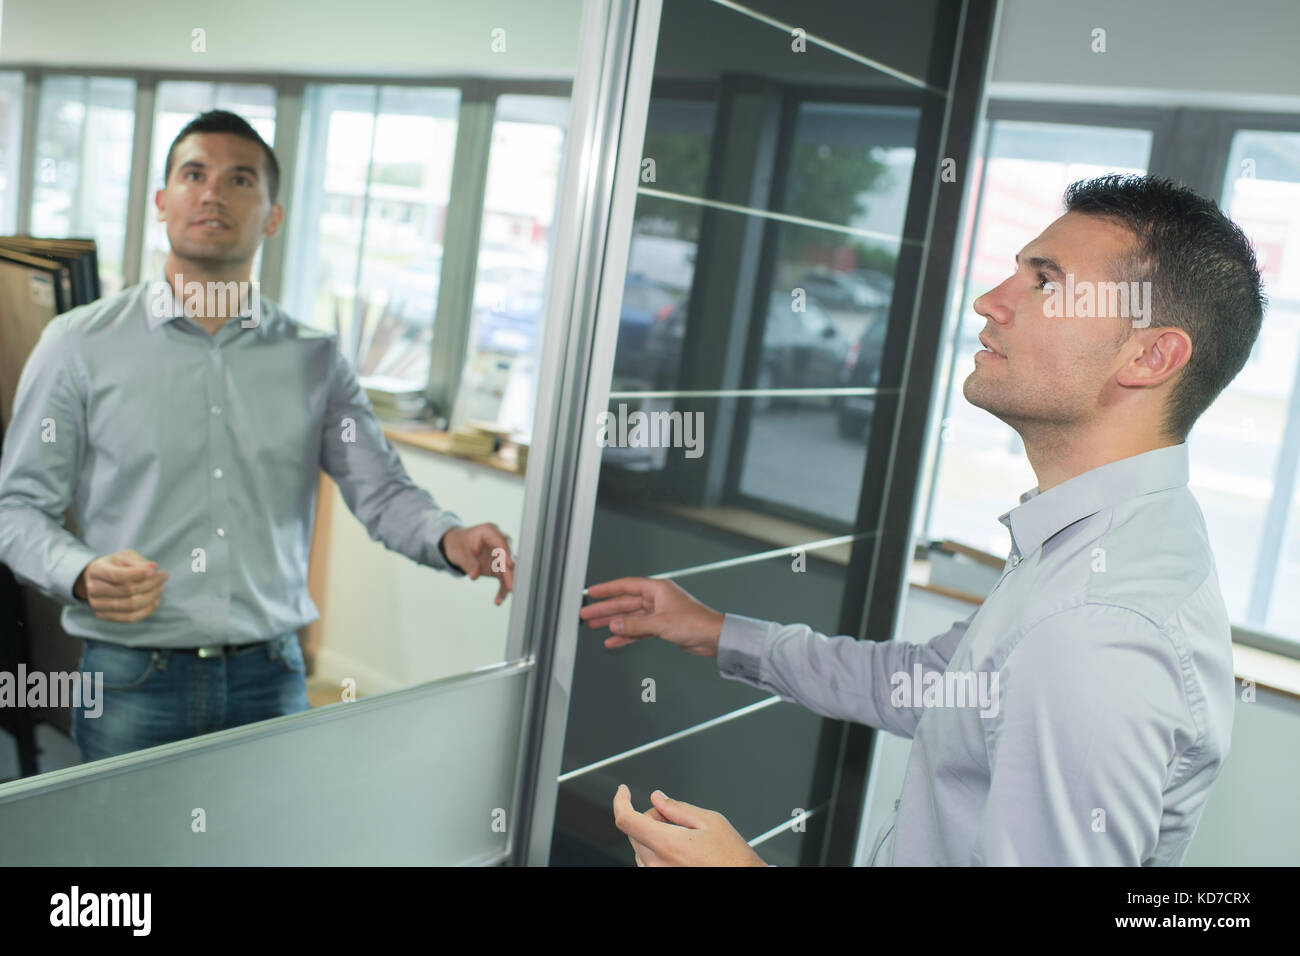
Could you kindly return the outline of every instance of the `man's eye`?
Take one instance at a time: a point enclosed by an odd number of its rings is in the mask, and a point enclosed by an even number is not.
[[[1035,287],[1040,290],[1046,291],[1045,287],[1050,280],[1044,273],[1038,273],[1039,284]]]

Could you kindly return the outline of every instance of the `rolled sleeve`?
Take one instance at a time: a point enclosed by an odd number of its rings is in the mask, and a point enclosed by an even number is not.
[[[971,862],[977,865],[1141,865],[1153,855],[1158,840],[1164,792],[1171,776],[1180,733],[1195,739],[1195,728],[1183,694],[1179,658],[1172,644],[1156,625],[1138,613],[1120,607],[1087,605],[1054,614],[1029,629],[1010,653],[1000,672],[999,705],[986,731],[991,777],[987,802],[978,826]]]

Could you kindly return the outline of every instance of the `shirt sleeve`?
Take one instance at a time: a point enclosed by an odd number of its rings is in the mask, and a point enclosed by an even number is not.
[[[726,613],[716,659],[722,677],[737,680],[773,693],[821,715],[865,724],[910,739],[925,708],[908,704],[910,696],[895,693],[899,673],[911,679],[918,666],[922,672],[943,671],[978,609],[967,618],[954,623],[947,631],[922,644],[893,640],[884,641],[858,640],[850,636],[827,637],[802,624],[783,625]]]
[[[337,484],[348,507],[363,524],[371,538],[418,563],[460,575],[464,573],[447,560],[440,546],[444,533],[463,524],[455,514],[439,507],[428,491],[417,486],[407,474],[397,454],[384,435],[369,398],[350,365],[335,345],[332,350],[327,405],[321,436],[321,467]]]
[[[1053,614],[1027,630],[999,672],[998,706],[985,732],[991,775],[989,793],[973,847],[973,865],[1142,865],[1155,851],[1163,808],[1163,791],[1172,774],[1178,733],[1195,731],[1183,692],[1179,659],[1168,639],[1150,620],[1133,611],[1116,606],[1086,605]]]
[[[65,513],[72,503],[82,463],[85,438],[85,399],[70,353],[65,314],[48,322],[21,372],[14,399],[12,417],[3,439],[3,452],[0,456],[0,560],[23,582],[63,605],[85,605],[71,592],[82,570],[98,555],[64,527]]]

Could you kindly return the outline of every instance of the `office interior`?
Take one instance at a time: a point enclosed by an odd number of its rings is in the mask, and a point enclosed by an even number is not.
[[[961,397],[983,322],[970,305],[1011,271],[1013,254],[1056,217],[1068,183],[1107,172],[1159,173],[1215,198],[1261,250],[1269,310],[1251,361],[1191,432],[1191,486],[1205,514],[1231,619],[1239,690],[1231,750],[1184,864],[1277,865],[1300,860],[1300,770],[1284,757],[1300,727],[1300,205],[1300,84],[1289,39],[1300,34],[1300,9],[1286,2],[991,0],[486,0],[396,0],[106,6],[84,0],[5,0],[0,8],[0,236],[93,242],[99,296],[157,277],[168,247],[152,203],[170,140],[195,114],[218,107],[243,115],[276,151],[286,222],[253,263],[260,290],[300,322],[335,333],[410,477],[467,522],[493,521],[512,539],[518,563],[513,594],[498,608],[491,589],[419,566],[371,539],[322,472],[310,560],[310,592],[321,616],[299,634],[308,666],[309,711],[82,765],[63,709],[2,717],[0,731],[0,864],[634,865],[610,806],[620,782],[644,809],[653,790],[722,812],[765,860],[782,866],[861,865],[898,795],[911,741],[817,714],[719,675],[714,664],[652,640],[614,651],[578,620],[585,586],[628,574],[670,577],[713,608],[870,640],[926,641],[968,615],[996,582],[1010,543],[998,517],[1036,483],[1016,432]],[[15,255],[0,263],[0,372],[12,380],[31,337],[60,309],[21,302],[40,268]],[[21,586],[6,640],[41,667],[76,668],[79,641],[60,630],[57,604]],[[596,420],[619,409],[678,413],[705,424],[698,457],[674,448],[601,446]],[[206,807],[212,840],[191,840],[188,808]],[[796,285],[809,291],[806,312],[778,308]]]

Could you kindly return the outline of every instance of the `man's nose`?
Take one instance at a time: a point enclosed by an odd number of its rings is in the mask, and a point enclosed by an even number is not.
[[[1009,321],[1014,311],[1011,307],[1007,295],[1008,283],[1012,280],[1008,280],[999,286],[980,295],[972,304],[972,309],[982,317],[1001,323]]]

